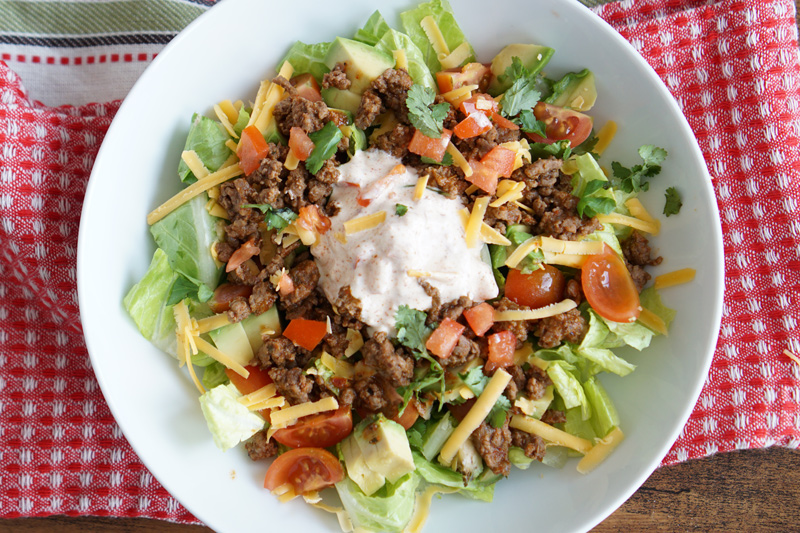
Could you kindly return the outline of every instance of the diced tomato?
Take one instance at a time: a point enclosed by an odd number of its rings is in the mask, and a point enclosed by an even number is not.
[[[459,70],[455,69],[446,71],[436,72],[436,78],[440,93],[445,93],[466,85],[477,85],[481,86],[491,73],[490,68],[480,63],[468,63]]]
[[[291,80],[292,85],[294,85],[298,93],[298,95],[313,102],[318,102],[323,100],[321,96],[319,85],[313,75],[306,73],[293,77]]]
[[[459,108],[464,115],[469,115],[476,112],[479,112],[490,118],[499,111],[499,105],[489,94],[479,93],[465,100],[460,104]]]
[[[308,231],[315,231],[321,234],[327,233],[331,226],[331,222],[329,218],[321,213],[315,204],[311,204],[307,206],[301,207],[298,214],[297,224]]]
[[[618,255],[606,244],[603,253],[590,256],[584,264],[581,270],[581,280],[583,292],[590,306],[602,317],[615,322],[633,322],[638,318],[641,311],[639,294],[627,268]]]
[[[269,150],[268,144],[261,133],[255,125],[250,125],[243,130],[237,152],[237,156],[239,159],[239,165],[243,172],[248,176],[260,166],[261,160],[265,157]]]
[[[454,134],[460,138],[465,139],[477,136],[489,131],[492,127],[492,122],[483,113],[475,112],[470,115],[455,126],[453,130]]]
[[[518,130],[519,126],[515,123],[507,119],[498,113],[492,113],[492,120],[498,127],[506,129],[514,130]]]
[[[434,331],[430,336],[426,342],[426,348],[432,353],[442,358],[448,358],[459,341],[460,336],[466,327],[449,318],[445,318]]]
[[[416,407],[413,397],[406,406],[403,412],[392,418],[392,420],[400,424],[404,429],[408,430],[416,421],[419,416],[419,413]]]
[[[408,147],[409,151],[423,157],[427,157],[437,162],[441,162],[453,132],[447,129],[443,129],[443,135],[438,139],[431,138],[425,135],[421,131],[416,130]]]
[[[287,338],[297,345],[311,351],[318,345],[327,333],[327,326],[325,322],[305,319],[303,318],[296,318],[291,321],[283,332],[283,336]]]
[[[252,286],[246,285],[237,285],[229,283],[224,283],[216,288],[212,297],[208,302],[209,306],[214,313],[222,313],[229,310],[230,302],[237,297],[248,299],[252,292]]]
[[[464,311],[463,314],[467,322],[476,335],[481,336],[490,329],[494,322],[494,308],[489,304],[485,302]]]
[[[287,272],[283,272],[280,277],[278,283],[278,291],[281,297],[284,297],[294,292],[295,288],[294,283],[292,279]]]
[[[545,123],[546,138],[532,133],[525,133],[529,138],[535,142],[551,144],[561,140],[568,140],[573,148],[579,145],[588,138],[591,133],[593,120],[590,116],[571,110],[545,103],[539,101],[533,110],[536,119]]]
[[[503,177],[510,177],[513,170],[516,155],[514,151],[502,146],[495,146],[479,161],[484,165],[488,166],[497,172],[498,176]]]
[[[300,418],[296,423],[286,428],[277,430],[272,437],[278,442],[292,448],[313,447],[325,448],[335,445],[346,437],[352,432],[353,424],[350,406],[341,406],[335,411],[330,411]]]
[[[514,364],[514,356],[516,348],[516,336],[510,331],[505,330],[488,336],[488,359],[484,369],[488,372],[491,372],[498,368],[505,368]]]
[[[265,488],[272,491],[287,483],[292,485],[295,493],[300,494],[317,491],[333,485],[344,479],[344,471],[338,459],[325,449],[312,447],[291,449],[277,457],[267,470],[264,483]]]
[[[246,379],[234,371],[226,368],[225,372],[230,380],[243,395],[249,394],[256,391],[273,382],[267,371],[257,366],[251,365],[244,367],[250,373]]]
[[[510,269],[506,278],[505,293],[506,297],[519,305],[535,309],[556,303],[562,300],[566,282],[563,273],[555,267],[550,265],[541,265],[544,267],[525,275],[520,270]]]
[[[484,191],[492,195],[496,192],[498,183],[499,175],[495,169],[476,160],[469,160],[468,162],[473,171],[473,172],[470,176],[466,176],[465,179],[477,186]]]
[[[288,143],[289,147],[297,158],[302,161],[306,160],[314,148],[314,143],[305,131],[300,128],[295,126],[290,129],[290,137]]]
[[[260,248],[255,243],[255,237],[252,237],[244,243],[235,251],[234,251],[229,260],[226,267],[226,272],[230,272],[234,270],[246,261],[260,253]]]

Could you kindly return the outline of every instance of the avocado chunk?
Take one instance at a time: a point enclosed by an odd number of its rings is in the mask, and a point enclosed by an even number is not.
[[[333,41],[325,59],[325,65],[332,70],[338,62],[344,64],[346,77],[352,82],[349,90],[356,94],[361,95],[371,82],[386,70],[393,67],[395,63],[393,57],[369,45],[353,40],[338,37]]]
[[[344,460],[348,477],[356,483],[365,495],[369,496],[385,485],[385,477],[369,468],[366,463],[360,448],[352,435],[342,441],[340,445],[341,454]]]
[[[545,101],[548,103],[561,107],[568,107],[577,111],[584,112],[590,110],[596,101],[597,97],[597,92],[593,73],[586,68],[580,72],[571,72],[567,74],[553,86],[553,92]]]
[[[254,354],[263,345],[262,330],[273,331],[275,336],[279,335],[282,331],[280,321],[278,314],[277,307],[274,306],[266,312],[258,315],[251,315],[246,318],[240,323],[244,329]]]
[[[330,107],[356,114],[360,105],[361,99],[361,95],[357,94],[350,90],[344,90],[330,87],[321,90],[321,95],[326,104]]]
[[[248,336],[241,322],[225,326],[216,330],[211,331],[209,334],[214,343],[217,348],[239,364],[246,365],[253,359],[254,355]]]
[[[513,80],[504,79],[502,82],[498,78],[504,75],[507,68],[511,66],[514,57],[518,57],[527,70],[533,75],[541,71],[554,54],[554,49],[540,45],[528,44],[510,44],[498,53],[492,61],[491,66],[492,77],[488,91],[492,95],[497,95],[506,91],[511,85]]]
[[[366,465],[373,471],[385,477],[390,483],[394,483],[404,476],[415,469],[413,458],[408,440],[405,431],[401,425],[380,415],[381,416],[364,419],[356,428],[353,433],[354,438],[360,449]]]

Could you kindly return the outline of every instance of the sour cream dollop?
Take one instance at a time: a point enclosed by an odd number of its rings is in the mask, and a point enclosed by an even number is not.
[[[395,314],[402,304],[421,311],[431,308],[432,300],[418,283],[422,278],[438,290],[442,301],[446,302],[465,296],[476,302],[497,297],[498,291],[490,265],[482,259],[483,246],[467,248],[462,220],[458,212],[465,207],[460,199],[451,199],[427,189],[420,200],[414,200],[414,188],[418,179],[417,171],[410,168],[395,170],[402,162],[390,154],[378,150],[358,151],[349,162],[339,167],[340,177],[329,200],[339,205],[339,213],[331,219],[331,227],[311,250],[320,272],[320,284],[329,300],[335,302],[342,287],[349,286],[352,295],[361,301],[361,319],[377,331],[395,334]],[[343,244],[344,222],[379,212],[386,213],[385,221],[376,227],[348,235]],[[397,214],[397,204],[408,207],[403,216]],[[408,273],[421,272],[431,274],[420,278]]]

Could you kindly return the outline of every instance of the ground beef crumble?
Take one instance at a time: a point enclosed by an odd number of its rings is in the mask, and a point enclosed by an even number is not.
[[[512,439],[507,418],[501,428],[495,428],[485,421],[472,433],[472,440],[478,452],[483,459],[487,467],[491,469],[493,473],[508,476],[510,469],[510,462],[508,458],[508,450]]]

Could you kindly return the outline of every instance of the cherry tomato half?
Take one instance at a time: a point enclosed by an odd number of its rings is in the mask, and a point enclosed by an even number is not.
[[[582,267],[581,274],[582,289],[589,304],[600,316],[615,322],[632,322],[637,319],[641,311],[638,291],[624,263],[616,253],[606,243],[603,254],[591,255]]]
[[[315,447],[323,448],[335,445],[349,435],[352,431],[353,426],[351,410],[348,406],[341,406],[336,410],[300,418],[298,422],[286,428],[276,431],[273,438],[280,443],[292,448]]]
[[[344,479],[344,471],[338,459],[332,453],[320,448],[297,448],[282,454],[276,458],[267,471],[263,487],[271,491],[287,483],[294,488],[295,493],[299,494],[316,491],[331,486]]]
[[[533,111],[536,119],[545,123],[546,138],[532,133],[527,133],[528,137],[537,142],[550,144],[562,140],[568,140],[573,148],[579,145],[588,138],[591,132],[593,120],[590,116],[571,110],[542,102],[538,102]]]
[[[249,298],[252,292],[252,286],[244,285],[237,285],[228,283],[224,283],[216,288],[212,297],[208,302],[209,306],[214,313],[222,313],[229,310],[230,302],[237,297]]]
[[[519,305],[534,309],[543,307],[561,301],[566,283],[563,275],[560,270],[550,265],[543,265],[543,269],[536,270],[528,274],[524,274],[520,270],[510,269],[506,280],[505,291],[505,296]]]
[[[416,421],[419,416],[418,409],[417,411],[415,400],[412,398],[407,405],[403,412],[392,418],[392,420],[398,423],[407,431]]]

